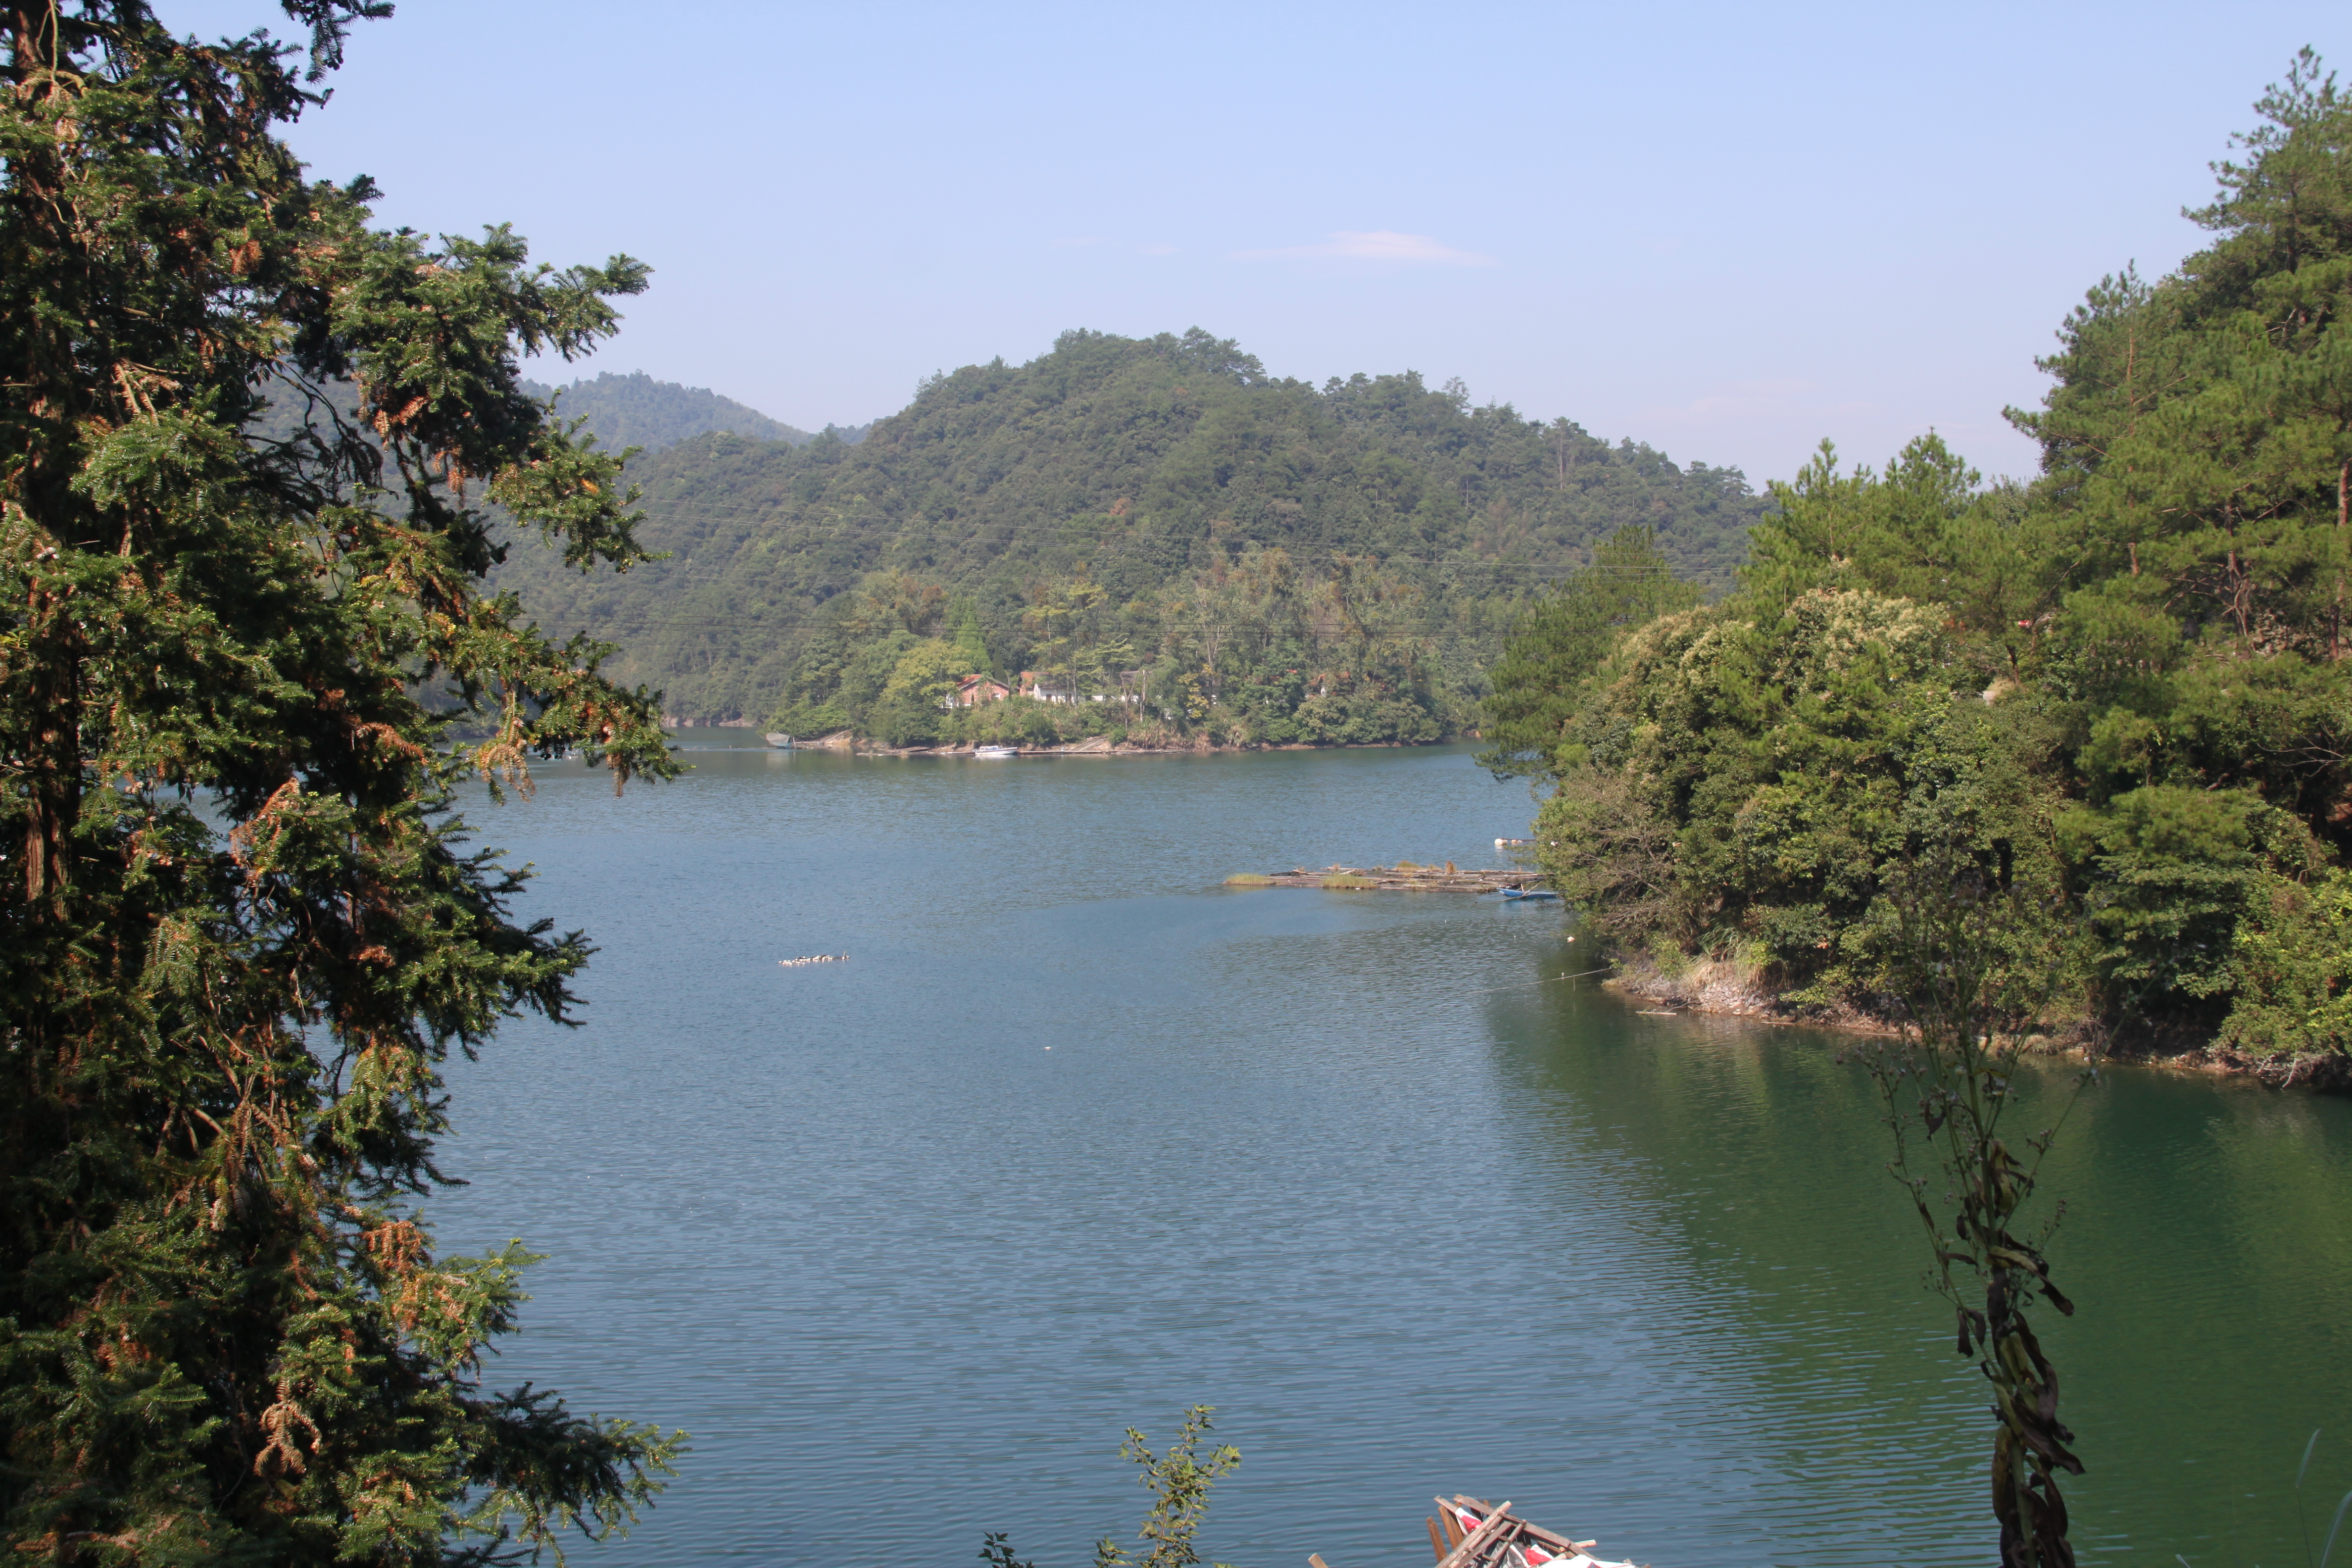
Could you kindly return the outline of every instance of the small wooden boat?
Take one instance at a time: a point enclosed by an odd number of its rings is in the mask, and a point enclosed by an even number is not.
[[[1019,753],[1016,747],[998,744],[976,745],[971,754],[976,760],[1003,760],[1016,757]]]
[[[1559,901],[1561,896],[1554,891],[1517,888],[1503,889],[1501,896],[1504,900],[1511,901]]]
[[[1495,1505],[1463,1494],[1433,1498],[1438,1512],[1425,1522],[1437,1568],[1635,1568],[1634,1563],[1605,1562],[1591,1555],[1596,1541],[1576,1540],[1516,1517],[1508,1501]],[[1310,1568],[1330,1568],[1318,1554],[1309,1554]]]
[[[1437,1518],[1430,1521],[1432,1542],[1438,1563],[1447,1568],[1633,1568],[1633,1564],[1609,1564],[1591,1555],[1596,1541],[1577,1541],[1513,1516],[1509,1501],[1490,1507],[1482,1500],[1457,1493],[1454,1498],[1434,1498],[1440,1510]]]
[[[793,740],[791,735],[778,732],[769,732],[764,735],[765,742],[768,746],[780,749],[793,749]]]

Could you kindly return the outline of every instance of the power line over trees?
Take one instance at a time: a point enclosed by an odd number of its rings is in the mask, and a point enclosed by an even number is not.
[[[440,1184],[434,1141],[449,1124],[439,1069],[524,1009],[562,1019],[587,942],[509,914],[522,875],[472,844],[455,802],[470,780],[528,792],[531,759],[577,746],[625,779],[670,773],[653,698],[601,676],[602,646],[546,641],[483,584],[502,554],[485,510],[499,507],[524,540],[579,571],[642,561],[618,460],[551,423],[516,381],[520,352],[580,353],[614,330],[614,299],[643,289],[643,266],[534,267],[511,232],[440,240],[369,227],[370,186],[309,183],[276,131],[317,105],[352,22],[390,14],[373,0],[286,0],[308,54],[260,36],[211,46],[174,37],[138,0],[74,0],[0,12],[10,90],[0,106],[0,1530],[26,1559],[58,1563],[472,1563],[621,1526],[661,1485],[678,1439],[625,1421],[580,1417],[548,1392],[486,1386],[481,1357],[517,1316],[525,1252],[441,1257],[419,1205]]]

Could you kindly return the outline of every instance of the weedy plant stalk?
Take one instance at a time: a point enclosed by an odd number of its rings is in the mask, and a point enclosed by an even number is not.
[[[1155,1456],[1138,1429],[1128,1428],[1119,1454],[1139,1468],[1138,1483],[1152,1492],[1155,1501],[1139,1529],[1138,1539],[1149,1547],[1140,1559],[1132,1558],[1109,1537],[1097,1542],[1096,1568],[1191,1568],[1201,1561],[1193,1544],[1214,1483],[1239,1465],[1240,1452],[1229,1445],[1220,1445],[1202,1457],[1198,1453],[1200,1441],[1212,1428],[1213,1405],[1193,1405],[1183,1412],[1177,1438],[1164,1456]]]
[[[1154,1454],[1141,1431],[1129,1427],[1118,1452],[1138,1468],[1137,1481],[1153,1494],[1154,1502],[1139,1528],[1136,1539],[1147,1547],[1140,1558],[1133,1557],[1115,1538],[1107,1536],[1097,1542],[1095,1568],[1194,1568],[1201,1561],[1194,1543],[1215,1482],[1239,1466],[1239,1449],[1222,1444],[1202,1456],[1199,1444],[1213,1427],[1213,1406],[1193,1405],[1182,1414],[1176,1439],[1164,1455]],[[988,1531],[980,1556],[988,1568],[1034,1568],[1034,1564],[1016,1556],[1004,1531]]]
[[[2030,1324],[2027,1307],[2037,1295],[2065,1316],[2075,1309],[2052,1279],[2044,1248],[2065,1212],[2063,1200],[2030,1224],[2042,1163],[2081,1089],[2097,1078],[2095,1065],[2080,1071],[2055,1124],[2013,1142],[2008,1124],[2016,1103],[2016,1075],[2027,1029],[2055,985],[2054,921],[1988,867],[1964,853],[1943,851],[1906,864],[1891,881],[1885,904],[1893,921],[1888,984],[1905,1026],[1899,1038],[1869,1042],[1842,1055],[1868,1071],[1884,1100],[1895,1151],[1887,1169],[1910,1197],[1933,1249],[1926,1283],[1955,1310],[1958,1354],[1972,1359],[1992,1387],[1997,1423],[1990,1479],[2003,1568],[2071,1568],[2074,1562],[2058,1475],[2083,1473],[2071,1432],[2058,1417],[2059,1378]],[[1944,1186],[1938,1202],[1928,1162]]]

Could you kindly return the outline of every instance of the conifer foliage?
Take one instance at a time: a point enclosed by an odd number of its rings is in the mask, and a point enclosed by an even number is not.
[[[8,89],[0,104],[0,1534],[27,1563],[482,1563],[618,1525],[660,1485],[677,1439],[479,1381],[487,1344],[516,1320],[520,1247],[472,1261],[436,1256],[420,1211],[446,1113],[438,1068],[522,1008],[562,1018],[585,942],[509,919],[520,876],[469,844],[453,795],[474,775],[528,790],[530,757],[576,745],[625,778],[670,773],[651,698],[599,677],[600,647],[546,643],[480,585],[499,556],[482,509],[492,500],[581,569],[640,560],[617,459],[551,423],[515,379],[519,351],[580,352],[615,326],[610,298],[643,288],[643,267],[535,268],[511,233],[443,241],[369,228],[370,186],[310,184],[272,129],[316,105],[352,21],[390,13],[375,0],[285,0],[310,47],[177,40],[138,0],[47,0],[0,9]],[[268,402],[308,404],[315,422],[292,435],[258,434]],[[341,377],[360,390],[359,419],[342,418],[317,394]]]

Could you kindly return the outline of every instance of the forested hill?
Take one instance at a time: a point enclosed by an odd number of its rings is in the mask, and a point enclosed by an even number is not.
[[[634,445],[655,450],[711,432],[727,431],[754,440],[803,445],[816,437],[709,390],[656,381],[642,372],[621,374],[604,373],[560,389],[527,381],[522,386],[529,395],[543,398],[562,391],[559,413],[565,419],[584,417],[605,448],[618,450]],[[836,433],[853,440],[863,435],[863,429]]]
[[[550,630],[584,629],[624,646],[618,673],[667,689],[668,711],[702,722],[734,718],[876,728],[872,707],[897,665],[924,643],[936,691],[949,646],[972,668],[1053,671],[1083,698],[1125,685],[1156,690],[1150,706],[1178,726],[1209,727],[1229,739],[1422,739],[1458,724],[1514,616],[1534,591],[1590,558],[1596,542],[1628,523],[1647,526],[1677,573],[1709,588],[1727,583],[1764,503],[1737,469],[1677,465],[1645,445],[1602,442],[1567,420],[1540,423],[1404,374],[1309,384],[1273,377],[1233,343],[1199,331],[1139,340],[1074,331],[1032,363],[972,365],[925,383],[913,403],[852,446],[829,434],[798,446],[713,433],[638,458],[630,477],[645,489],[643,541],[672,557],[619,578],[571,576],[526,546],[501,576]]]

